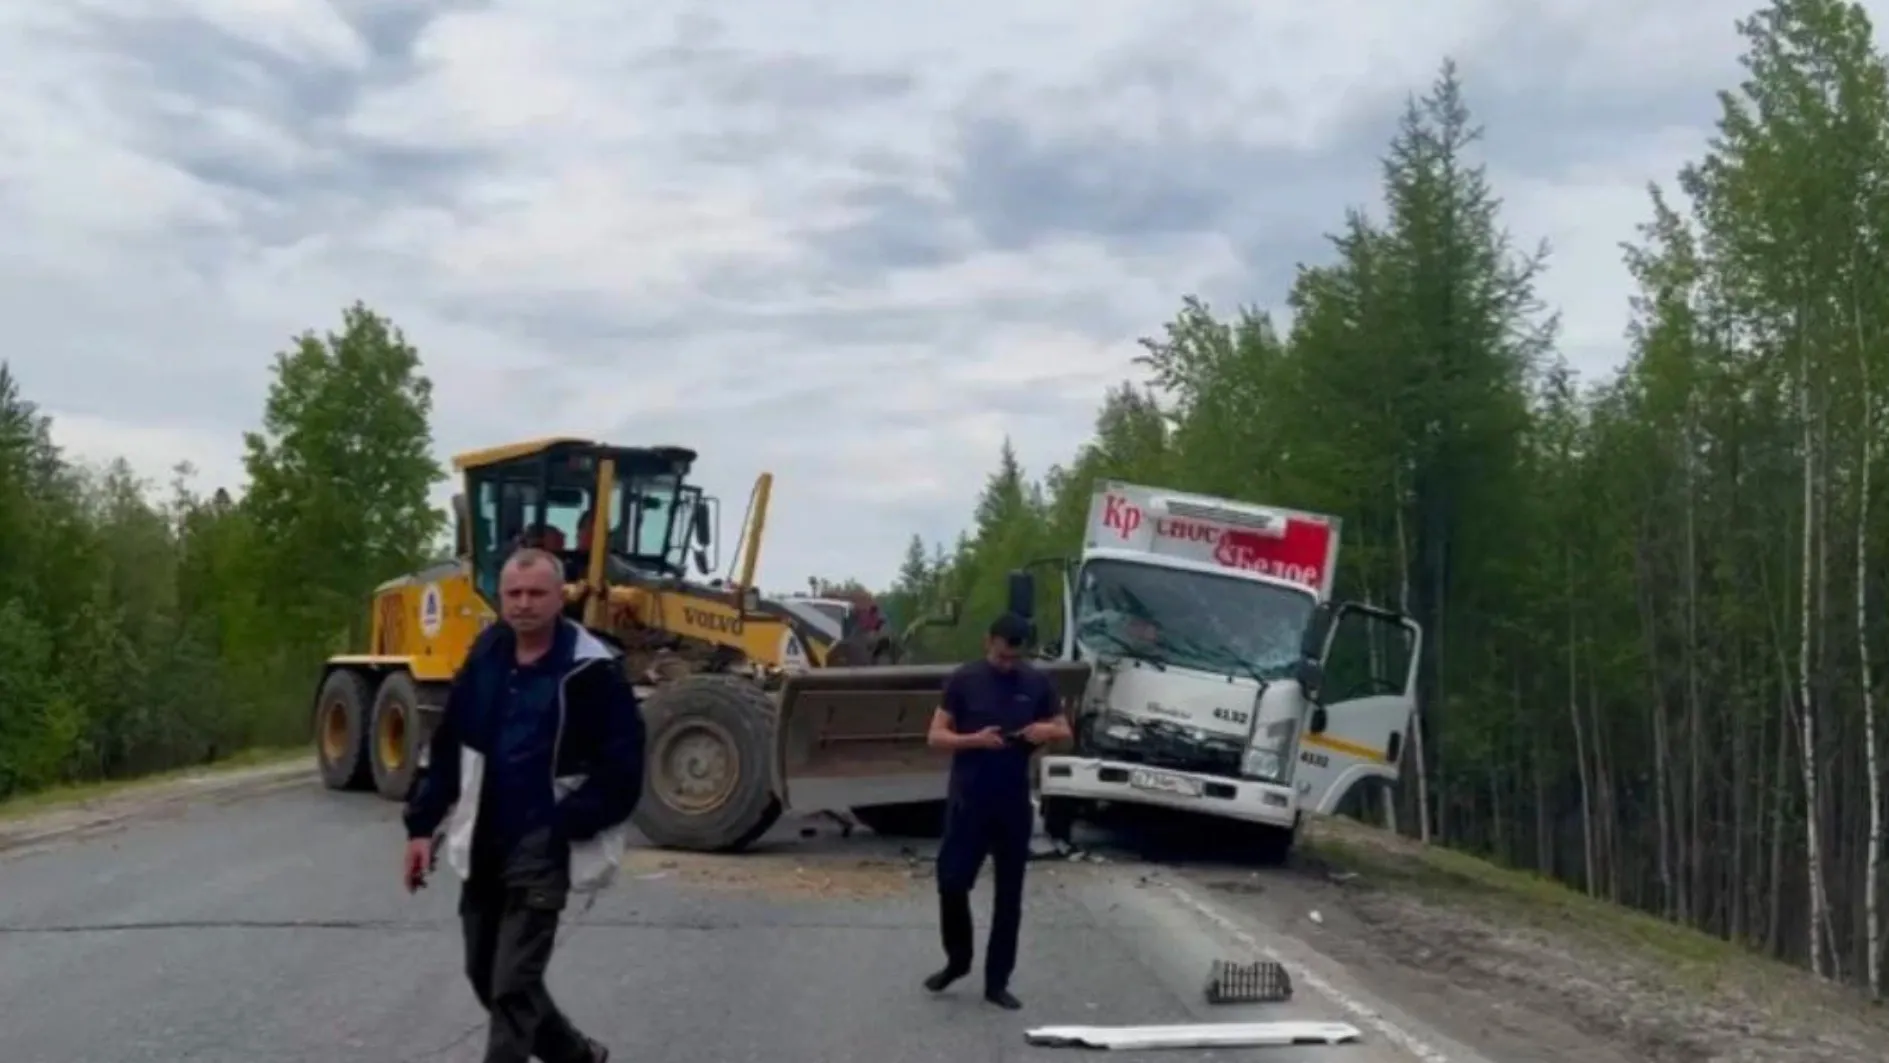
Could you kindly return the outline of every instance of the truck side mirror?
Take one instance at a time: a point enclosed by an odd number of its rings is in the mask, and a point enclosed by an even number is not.
[[[1035,586],[1033,574],[1025,570],[1016,570],[1009,573],[1007,583],[1007,611],[1027,620],[1034,620]]]
[[[1321,664],[1314,658],[1301,658],[1295,667],[1294,677],[1298,682],[1305,697],[1309,701],[1316,702],[1322,693],[1323,672]]]
[[[1323,707],[1317,707],[1312,713],[1307,727],[1308,733],[1316,735],[1324,733],[1328,726],[1328,710]]]
[[[692,533],[696,546],[706,549],[712,540],[712,531],[709,512],[707,507],[699,503],[691,509],[691,517]]]
[[[1324,655],[1325,645],[1335,617],[1335,608],[1328,603],[1321,602],[1315,608],[1308,620],[1303,631],[1300,652],[1301,658],[1313,661],[1320,661]]]

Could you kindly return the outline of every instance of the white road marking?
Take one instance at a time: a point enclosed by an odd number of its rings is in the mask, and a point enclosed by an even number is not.
[[[1235,921],[1178,885],[1167,883],[1166,887],[1181,903],[1216,925],[1241,944],[1269,960],[1290,967],[1295,981],[1302,981],[1389,1040],[1425,1063],[1450,1063],[1449,1057],[1390,1020],[1366,1004],[1344,992],[1304,966],[1290,961],[1275,949],[1262,943]]]

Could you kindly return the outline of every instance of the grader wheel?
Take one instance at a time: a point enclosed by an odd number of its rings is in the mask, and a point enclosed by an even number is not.
[[[374,787],[381,796],[390,800],[405,800],[416,778],[421,738],[420,706],[416,684],[410,675],[402,672],[391,675],[383,681],[374,699],[372,715],[372,733],[368,743]]]
[[[360,790],[368,787],[374,778],[367,745],[372,689],[368,678],[357,672],[341,669],[330,673],[317,695],[314,724],[318,769],[324,785],[330,790]]]
[[[734,851],[748,846],[774,824],[783,810],[772,785],[776,714],[774,702],[754,684],[739,677],[697,674],[656,689],[643,704],[647,753],[643,793],[633,818],[638,829],[656,846],[695,851]]]

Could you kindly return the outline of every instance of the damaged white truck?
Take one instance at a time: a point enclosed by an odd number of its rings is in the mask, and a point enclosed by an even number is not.
[[[1036,568],[1053,565],[1062,584],[1060,632],[1046,631],[1043,656],[1092,662],[1093,673],[1074,715],[1074,749],[1040,757],[1038,778],[1044,823],[1051,837],[1067,843],[1073,823],[1119,805],[1151,806],[1254,823],[1260,860],[1283,860],[1295,840],[1305,810],[1331,813],[1358,782],[1398,779],[1407,729],[1415,724],[1415,689],[1422,634],[1418,624],[1401,614],[1358,603],[1331,603],[1340,525],[1335,517],[1111,481],[1096,483],[1080,558],[1039,561],[1011,576],[1011,607],[1034,613]]]

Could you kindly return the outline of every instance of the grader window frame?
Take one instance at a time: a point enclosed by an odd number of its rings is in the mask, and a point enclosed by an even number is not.
[[[582,579],[590,552],[580,548],[584,521],[601,492],[598,477],[606,459],[615,467],[609,494],[610,521],[605,547],[613,559],[638,569],[681,575],[686,561],[689,525],[677,523],[705,500],[700,489],[685,482],[696,455],[685,448],[623,448],[573,441],[561,441],[462,464],[465,483],[467,543],[476,591],[496,608],[499,572],[505,558],[520,545],[557,546],[557,541],[547,542],[545,529],[555,529],[568,580]]]

